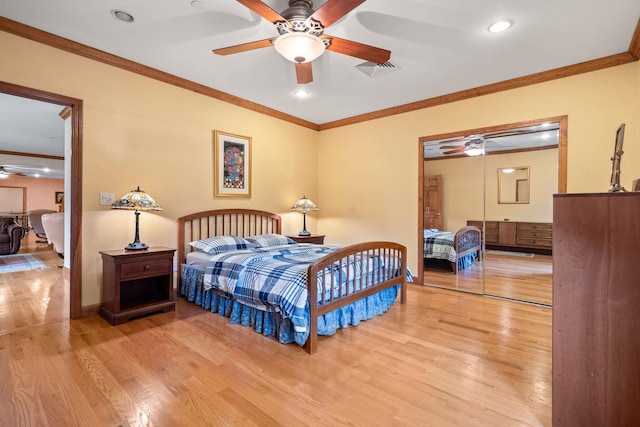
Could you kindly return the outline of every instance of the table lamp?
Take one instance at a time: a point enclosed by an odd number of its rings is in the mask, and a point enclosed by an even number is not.
[[[310,211],[318,211],[318,206],[305,196],[304,196],[300,199],[291,207],[291,211],[292,210],[298,211],[303,213],[303,230],[297,235],[302,236],[310,236],[311,234],[306,228],[306,213]]]
[[[139,236],[139,216],[141,210],[160,211],[163,209],[154,201],[155,200],[143,191],[138,186],[136,190],[133,190],[123,196],[122,198],[111,204],[111,208],[116,209],[122,209],[135,210],[135,240],[124,248],[126,250],[132,251],[148,249],[148,246],[140,241]]]

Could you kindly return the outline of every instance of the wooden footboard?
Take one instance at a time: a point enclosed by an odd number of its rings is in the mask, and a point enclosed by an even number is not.
[[[305,345],[305,350],[310,354],[316,353],[318,340],[317,329],[317,318],[322,315],[401,283],[400,302],[404,304],[406,300],[406,247],[397,243],[387,242],[365,242],[348,246],[335,251],[308,267],[308,296],[310,312],[310,330],[309,337]],[[356,278],[349,276],[355,274],[347,267],[358,261],[368,266],[369,274],[361,275]],[[328,295],[327,300],[319,304],[317,299],[319,295]],[[336,283],[349,282],[353,281],[353,286],[337,286]],[[373,262],[374,258],[382,262]]]
[[[479,257],[482,251],[481,231],[478,227],[472,226],[465,226],[456,232],[454,240],[454,247],[456,251],[456,261],[453,267],[454,273],[457,273],[458,269],[458,260],[467,255],[475,252],[479,252]]]

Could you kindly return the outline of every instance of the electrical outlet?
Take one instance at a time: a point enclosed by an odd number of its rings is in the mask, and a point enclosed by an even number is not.
[[[115,194],[113,193],[108,193],[103,192],[99,193],[99,204],[102,206],[109,206],[113,203],[115,202]]]

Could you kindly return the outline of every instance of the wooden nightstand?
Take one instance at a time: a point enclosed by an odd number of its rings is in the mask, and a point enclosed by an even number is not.
[[[290,235],[289,238],[299,243],[323,244],[324,242],[325,235],[312,235],[308,236]]]
[[[173,298],[173,260],[175,249],[163,247],[152,247],[147,250],[135,251],[118,250],[110,251],[101,251],[103,262],[103,277],[102,304],[100,308],[100,315],[114,325],[126,322],[131,318],[160,311],[165,312],[173,311],[175,307],[175,302]]]

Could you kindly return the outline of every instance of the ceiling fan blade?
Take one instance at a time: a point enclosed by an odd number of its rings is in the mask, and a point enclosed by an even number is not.
[[[0,166],[0,175],[4,175],[5,176],[9,175],[22,176],[26,176],[25,174],[21,172],[17,172],[7,171],[3,165],[1,168]]]
[[[311,15],[311,18],[321,23],[324,28],[326,28],[347,14],[358,6],[367,0],[328,0],[327,2]]]
[[[320,38],[327,38],[331,39],[331,43],[326,49],[331,51],[363,59],[377,64],[381,64],[389,60],[391,53],[391,51],[360,43],[332,36],[323,36]]]
[[[463,147],[458,147],[458,149],[452,150],[445,152],[443,152],[444,155],[448,155],[457,153],[464,152],[464,151]]]
[[[459,137],[457,137],[444,140],[440,141],[439,144],[447,144],[461,142],[463,141],[465,137],[463,136]]]
[[[312,62],[308,62],[304,63],[296,63],[295,65],[297,81],[298,84],[305,84],[309,83],[313,81],[312,70]]]
[[[461,146],[443,146],[439,147],[440,149],[445,150],[451,149],[455,149],[464,148]]]
[[[273,46],[273,42],[274,38],[270,38],[238,45],[221,48],[213,50],[213,54],[224,55],[228,55],[262,48],[269,47]]]
[[[266,4],[259,0],[236,0],[257,14],[261,16],[274,24],[281,21],[286,23],[286,20],[277,12],[271,8]]]

